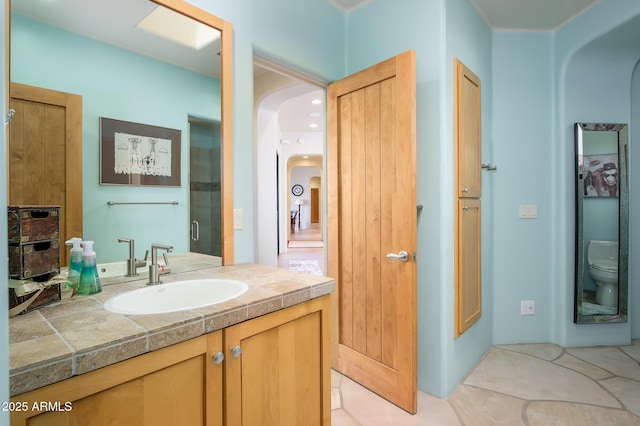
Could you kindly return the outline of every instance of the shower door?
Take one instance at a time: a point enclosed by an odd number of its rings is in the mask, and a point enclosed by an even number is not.
[[[215,256],[222,256],[221,201],[221,140],[220,123],[189,117],[190,171],[189,175],[190,195],[190,251]]]

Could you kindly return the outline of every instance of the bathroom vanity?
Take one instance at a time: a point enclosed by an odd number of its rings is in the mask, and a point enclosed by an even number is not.
[[[105,311],[102,304],[113,296],[144,286],[148,277],[104,279],[102,293],[93,296],[75,297],[10,320],[10,355],[11,425],[126,424],[148,425],[164,424],[214,425],[269,424],[330,424],[330,328],[329,296],[336,284],[330,278],[252,264],[210,267],[206,256],[191,253],[171,256],[173,272],[162,279],[166,282],[211,277],[241,280],[250,285],[247,293],[226,302],[193,310],[162,314],[126,316]]]

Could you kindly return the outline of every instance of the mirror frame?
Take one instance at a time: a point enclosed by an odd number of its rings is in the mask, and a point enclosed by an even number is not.
[[[628,317],[628,252],[629,222],[628,213],[629,209],[628,174],[628,124],[612,123],[575,123],[574,127],[575,145],[575,183],[576,220],[575,225],[575,274],[574,323],[579,324],[608,323],[617,323],[626,322]],[[584,148],[583,143],[585,131],[590,131],[616,132],[618,145],[618,184],[619,188],[618,205],[618,309],[616,314],[606,314],[582,315],[582,304],[584,300],[584,288],[583,284],[585,263],[583,231],[584,165]]]
[[[233,191],[233,27],[230,23],[182,0],[151,0],[151,1],[202,23],[217,29],[221,32],[221,78],[221,134],[222,138],[221,147],[221,163],[222,241],[222,265],[230,265],[234,263]],[[5,107],[8,112],[10,95],[9,89],[11,79],[10,72],[10,60],[11,56],[10,47],[10,1],[6,1],[5,6],[5,80],[6,88]],[[8,126],[5,126],[6,137],[9,141]]]

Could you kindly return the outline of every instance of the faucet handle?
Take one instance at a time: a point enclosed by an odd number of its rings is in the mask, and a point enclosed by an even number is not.
[[[169,265],[168,256],[167,258],[167,253],[165,253],[167,252],[163,253],[163,257],[165,262],[165,265]]]
[[[149,250],[147,249],[145,253],[145,255],[143,260],[145,261],[149,260],[148,259]]]

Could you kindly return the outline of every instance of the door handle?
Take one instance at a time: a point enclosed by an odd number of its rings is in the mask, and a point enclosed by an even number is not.
[[[191,239],[194,241],[198,241],[199,239],[199,223],[197,220],[193,220],[191,224]]]
[[[386,257],[391,260],[400,260],[404,262],[408,262],[409,257],[408,253],[405,251],[400,251],[398,254],[390,253],[387,254]]]

